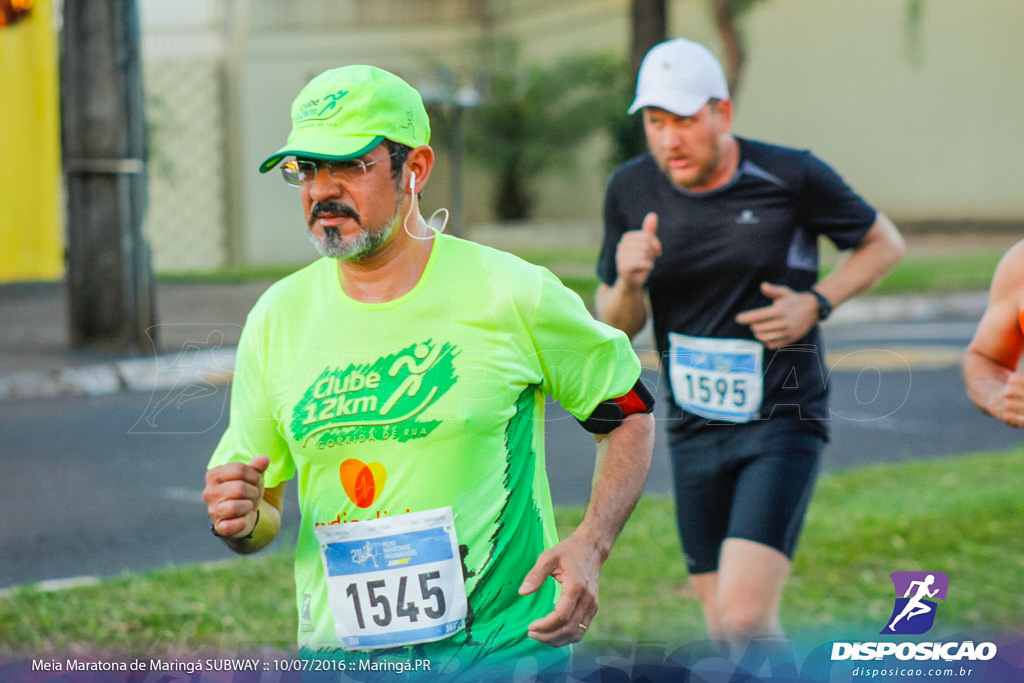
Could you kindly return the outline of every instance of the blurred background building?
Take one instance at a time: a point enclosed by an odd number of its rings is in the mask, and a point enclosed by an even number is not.
[[[624,156],[621,137],[632,85],[628,70],[631,2],[622,0],[139,0],[149,149],[146,228],[156,272],[302,264],[316,256],[304,238],[297,193],[275,173],[260,175],[256,167],[288,134],[290,102],[307,80],[324,69],[348,63],[370,63],[398,73],[423,92],[432,112],[437,167],[423,198],[424,210],[461,207],[454,228],[464,236],[497,225],[538,225],[599,235],[602,194],[612,164]],[[814,150],[904,228],[1024,229],[1024,179],[1017,156],[1024,145],[1019,113],[1024,107],[1024,90],[1017,87],[1024,49],[1016,34],[1024,22],[1024,4],[1002,0],[815,0],[752,0],[737,21],[746,56],[737,98],[735,133]],[[0,31],[0,265],[0,281],[59,278],[63,270],[56,47],[61,5],[57,0],[36,0],[31,16]],[[725,59],[730,49],[708,0],[667,0],[667,34],[699,40]]]

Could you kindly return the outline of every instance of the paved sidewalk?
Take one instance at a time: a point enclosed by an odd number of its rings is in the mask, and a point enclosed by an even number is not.
[[[246,314],[271,281],[246,283],[158,283],[156,290],[156,315],[158,323],[152,333],[152,346],[134,353],[123,354],[71,349],[68,340],[67,298],[63,283],[25,283],[0,285],[0,400],[73,394],[101,395],[125,391],[149,391],[193,384],[220,384],[230,381],[235,350]]]
[[[157,324],[153,347],[133,354],[114,354],[70,349],[68,342],[67,299],[63,283],[32,283],[0,285],[0,400],[63,395],[100,395],[126,391],[151,391],[230,382],[233,369],[235,349],[246,314],[271,281],[245,283],[178,282],[157,284]],[[827,326],[870,322],[964,320],[979,320],[987,297],[983,291],[934,296],[869,296],[858,298],[837,309]],[[641,335],[635,343],[639,350],[651,349],[650,336]]]

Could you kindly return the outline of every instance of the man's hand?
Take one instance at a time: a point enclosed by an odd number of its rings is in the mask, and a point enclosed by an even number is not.
[[[735,319],[738,323],[750,326],[755,337],[769,349],[775,349],[795,342],[803,337],[814,325],[818,319],[818,304],[815,295],[805,292],[797,292],[788,287],[764,282],[761,286],[762,293],[773,301],[769,306],[741,312]]]
[[[596,301],[598,316],[603,322],[623,331],[631,337],[638,333],[646,324],[647,313],[645,301],[645,286],[656,259],[662,255],[662,245],[656,235],[658,223],[657,213],[646,214],[640,229],[625,232],[620,239],[615,254],[617,277],[613,287],[601,282],[598,287]]]
[[[574,534],[541,554],[519,588],[519,595],[527,595],[539,589],[549,575],[562,585],[561,595],[552,612],[531,623],[528,628],[528,635],[535,640],[558,648],[581,640],[598,609],[598,587],[600,562],[598,550]]]
[[[257,510],[264,493],[263,473],[269,468],[270,458],[264,455],[260,455],[253,458],[248,465],[241,463],[230,463],[208,470],[206,474],[206,484],[203,494],[204,499],[208,506],[208,513],[216,533],[224,538],[241,538],[250,533],[257,523]]]
[[[619,280],[630,290],[642,289],[654,265],[655,260],[662,255],[662,245],[656,235],[658,223],[658,215],[652,212],[646,215],[639,230],[631,230],[624,233],[619,242],[616,252],[616,264]]]
[[[1006,380],[1000,391],[995,394],[987,408],[991,415],[1013,427],[1024,427],[1024,372],[1013,372],[1007,376]]]
[[[535,640],[558,647],[577,642],[583,637],[598,609],[598,585],[600,568],[610,553],[613,544],[640,496],[650,466],[655,430],[653,415],[645,412],[628,415],[619,426],[606,435],[595,435],[597,457],[590,502],[582,522],[571,535],[553,547],[541,553],[519,588],[519,595],[527,595],[537,591],[549,575],[561,584],[561,594],[552,611],[529,625],[527,635]]]

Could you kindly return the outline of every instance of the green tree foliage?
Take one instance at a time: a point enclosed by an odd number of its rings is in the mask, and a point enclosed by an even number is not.
[[[467,113],[467,153],[496,174],[496,184],[491,206],[498,220],[528,219],[533,213],[538,187],[547,173],[572,167],[578,147],[597,130],[609,135],[612,145],[609,166],[618,165],[646,149],[639,117],[625,114],[634,94],[636,73],[626,60],[608,52],[565,58],[551,65],[521,65],[512,46],[504,48],[502,58],[487,61],[503,65],[492,71],[488,96],[482,106]],[[757,6],[770,4],[768,0],[708,0],[722,47],[723,64],[734,98],[739,93],[746,59],[746,43],[739,23]],[[913,57],[918,51],[920,27],[926,0],[905,0],[907,31]],[[668,22],[664,13],[651,21]]]
[[[517,68],[514,61],[506,61],[509,67],[491,76],[489,98],[468,116],[467,137],[468,154],[496,173],[496,185],[492,205],[496,217],[502,220],[524,219],[532,216],[538,188],[546,173],[572,168],[577,148],[596,131],[611,129],[625,119],[632,83],[628,65],[620,58],[607,53],[565,58],[549,66],[532,65]]]

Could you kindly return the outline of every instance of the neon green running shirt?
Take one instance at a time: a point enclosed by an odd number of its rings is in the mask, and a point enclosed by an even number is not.
[[[298,475],[298,498],[302,516],[295,561],[300,648],[307,657],[344,657],[351,661],[424,658],[453,672],[483,661],[513,661],[533,656],[539,665],[568,658],[568,648],[555,649],[527,638],[527,625],[552,610],[558,586],[550,577],[535,595],[518,596],[518,588],[540,553],[557,542],[544,459],[544,397],[549,394],[578,419],[586,419],[600,401],[627,393],[639,377],[640,364],[625,335],[592,319],[581,300],[546,270],[497,250],[438,234],[422,278],[409,293],[393,301],[373,305],[355,301],[342,292],[336,260],[323,258],[272,286],[251,310],[238,348],[229,425],[211,459],[210,467],[265,454],[272,460],[264,480],[268,489]],[[458,631],[439,640],[400,647],[345,652],[339,641],[326,584],[325,559],[316,529],[440,509],[451,507],[469,610]],[[372,570],[336,599],[360,606],[359,618],[371,628],[382,620],[396,627],[426,624],[441,604],[428,572],[402,579],[400,600],[390,585],[386,607],[373,589]],[[345,551],[343,562],[359,562],[359,567],[400,565],[409,558],[369,552]]]

